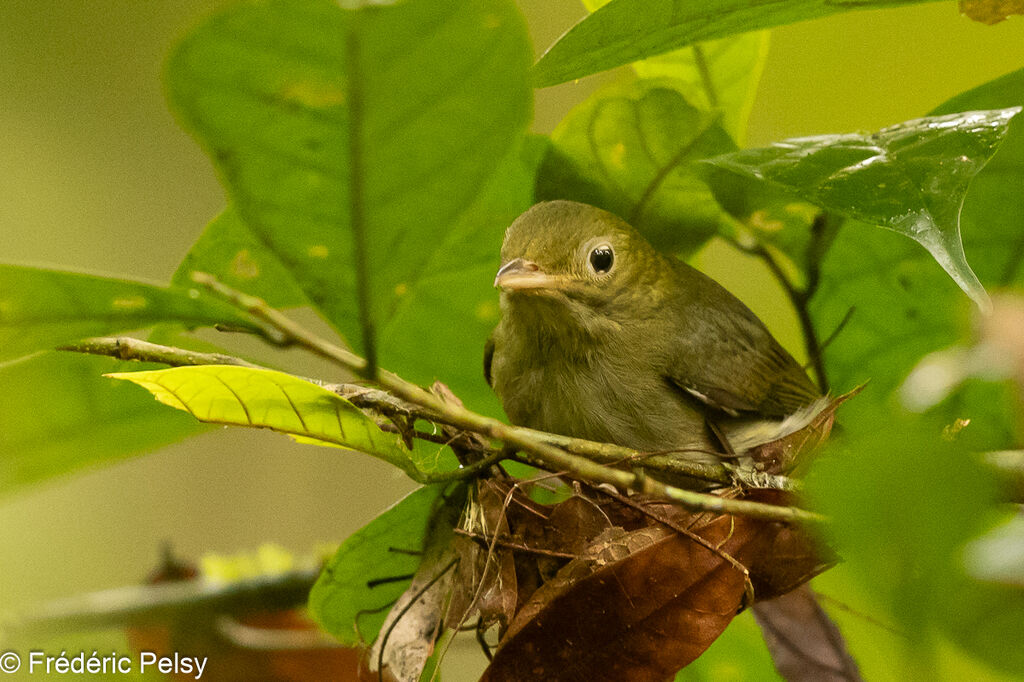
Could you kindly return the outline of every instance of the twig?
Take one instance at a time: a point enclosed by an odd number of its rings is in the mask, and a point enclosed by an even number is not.
[[[714,495],[676,488],[646,476],[610,468],[551,445],[527,430],[512,427],[500,421],[471,411],[459,405],[443,401],[439,397],[391,372],[380,369],[377,376],[377,384],[401,399],[425,408],[453,426],[478,433],[512,446],[528,454],[537,466],[552,471],[564,472],[571,477],[598,483],[607,483],[621,489],[628,489],[674,501],[691,510],[747,515],[756,518],[792,523],[822,523],[825,519],[821,515],[793,507],[784,507],[745,500],[730,500]],[[193,273],[193,280],[256,318],[265,322],[310,351],[352,371],[363,373],[366,368],[366,361],[353,353],[313,334],[258,298],[239,292],[206,273]]]
[[[800,489],[798,482],[785,476],[769,474],[728,465],[688,461],[674,456],[671,451],[647,453],[616,445],[563,436],[520,427],[507,427],[524,435],[602,464],[612,466],[627,464],[652,471],[684,476],[722,485],[741,485],[748,488],[766,488],[793,491]],[[232,365],[263,368],[258,365],[230,355],[198,352],[156,344],[128,337],[100,337],[62,346],[61,350],[108,356],[126,360],[158,363],[171,366]],[[455,426],[445,415],[401,399],[383,390],[356,384],[322,382],[306,377],[310,381],[347,399],[355,406],[389,417],[415,418]],[[473,470],[499,461],[498,450],[488,449],[478,452],[486,459]],[[440,444],[447,444],[449,437],[436,437],[420,431],[413,431],[413,437]]]
[[[127,360],[157,362],[171,366],[236,365],[259,369],[266,369],[230,355],[202,353],[150,343],[128,337],[106,338],[101,337],[63,346],[59,350],[105,355]],[[421,471],[411,464],[403,469],[412,479],[424,485],[444,483],[456,480],[466,480],[477,476],[505,458],[505,453],[491,451],[478,461],[450,471],[430,473]],[[323,386],[322,382],[301,377],[305,380]]]
[[[256,368],[260,366],[233,356],[217,353],[205,353],[147,342],[129,337],[98,337],[60,346],[56,350],[107,356],[127,361],[151,362],[174,366],[219,365],[230,365]]]
[[[813,369],[818,386],[822,393],[828,393],[830,387],[827,376],[822,353],[808,305],[810,298],[813,293],[809,287],[804,289],[799,288],[792,282],[774,256],[763,244],[757,241],[754,245],[745,247],[745,250],[761,259],[784,289],[798,317],[809,361]]]
[[[711,109],[718,109],[720,105],[718,96],[702,46],[696,43],[692,48],[695,63],[706,95]]]
[[[454,528],[455,535],[460,535],[476,541],[481,544],[486,548],[489,542],[493,542],[497,546],[519,552],[555,558],[566,559],[576,559],[579,555],[570,553],[533,547],[494,537],[490,538],[481,534],[459,528]]]
[[[829,393],[830,387],[824,362],[824,345],[820,343],[810,312],[809,305],[820,283],[821,263],[831,243],[830,225],[831,217],[827,212],[820,212],[816,216],[810,228],[811,238],[807,249],[806,280],[804,287],[798,287],[789,277],[773,254],[763,243],[756,239],[750,242],[730,241],[735,247],[762,260],[783,288],[798,317],[809,363],[813,370],[817,384],[822,393]]]

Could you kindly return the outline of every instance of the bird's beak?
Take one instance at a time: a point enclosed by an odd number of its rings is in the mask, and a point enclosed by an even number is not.
[[[544,272],[536,263],[520,258],[516,258],[502,265],[495,277],[494,286],[506,291],[513,291],[547,289],[560,288],[561,280]]]

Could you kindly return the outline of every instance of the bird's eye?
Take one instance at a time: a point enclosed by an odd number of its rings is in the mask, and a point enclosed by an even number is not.
[[[590,265],[596,273],[601,274],[608,272],[612,267],[614,260],[614,256],[612,248],[606,244],[595,248],[591,252],[589,258]]]

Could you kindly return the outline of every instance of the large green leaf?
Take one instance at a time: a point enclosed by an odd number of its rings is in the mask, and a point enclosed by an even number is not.
[[[6,495],[28,485],[94,465],[147,451],[193,434],[206,428],[186,415],[173,413],[127,384],[109,381],[100,375],[105,372],[149,367],[138,363],[118,362],[110,358],[78,356],[68,353],[46,353],[36,357],[0,367],[0,495]]]
[[[533,183],[544,147],[542,138],[530,138],[522,149],[514,149],[496,170],[471,206],[456,219],[444,236],[426,250],[429,259],[416,276],[398,288],[396,299],[381,321],[381,353],[387,360],[387,368],[426,386],[437,378],[445,383],[464,401],[478,411],[494,414],[501,412],[498,402],[484,381],[481,367],[484,342],[499,318],[497,295],[491,283],[499,264],[499,253],[505,226],[533,203]],[[187,255],[174,278],[186,279],[191,270],[210,272],[230,284],[279,306],[300,305],[304,299],[291,274],[283,267],[275,254],[263,246],[254,232],[230,209],[209,224]]]
[[[151,326],[161,322],[175,323],[191,328],[223,323],[252,328],[251,322],[234,308],[193,288],[166,288],[142,282],[31,267],[0,264],[0,361],[19,357],[91,336],[112,334]]]
[[[874,430],[869,435],[846,438],[816,465],[807,481],[807,494],[813,506],[830,516],[829,532],[852,573],[858,576],[863,587],[886,612],[876,614],[884,621],[892,621],[909,640],[907,670],[927,671],[935,635],[946,628],[949,622],[991,617],[992,603],[963,604],[957,595],[974,589],[965,576],[959,552],[965,541],[987,526],[993,515],[997,487],[991,473],[961,444],[943,437],[943,420],[932,418],[895,418],[885,409],[875,411]],[[1021,622],[1020,601],[1003,605],[1015,614],[1008,620]],[[1018,646],[1002,653],[1003,660],[1022,660]]]
[[[538,199],[572,199],[596,205],[619,215],[642,231],[653,244],[669,252],[689,252],[698,247],[717,231],[724,214],[700,174],[696,161],[736,149],[715,113],[699,110],[688,103],[670,79],[658,79],[615,84],[601,90],[571,112],[552,134],[552,146],[542,166],[538,183]]]
[[[278,371],[226,365],[205,365],[136,372],[111,373],[106,376],[132,382],[146,388],[160,402],[188,413],[200,422],[270,429],[297,437],[304,442],[338,446],[370,454],[398,467],[417,479],[420,471],[409,449],[403,445],[398,435],[382,431],[373,420],[342,397],[311,382]]]
[[[713,159],[709,163],[760,180],[775,183],[831,211],[904,234],[924,246],[957,284],[984,309],[989,305],[987,294],[968,264],[962,247],[959,216],[969,183],[993,155],[1007,133],[1009,123],[1021,107],[967,112],[922,118],[892,126],[870,135],[855,134],[819,136],[786,140],[765,148],[738,151]]]
[[[848,318],[824,352],[832,384],[839,392],[868,380],[868,389],[842,409],[847,428],[874,428],[860,414],[873,404],[890,401],[890,396],[924,354],[958,343],[969,317],[968,305],[953,283],[934,264],[930,255],[911,241],[892,238],[887,232],[856,223],[843,226],[822,264],[821,286],[811,302],[811,312],[821,338],[829,337]],[[1003,145],[971,184],[961,215],[965,249],[981,280],[996,288],[1024,284],[1020,263],[1024,253],[1021,226],[1024,222],[1024,199],[1019,188],[1024,186],[1024,120],[1013,120]],[[1016,420],[1000,386],[973,385],[958,393],[937,408],[951,422],[955,419],[971,420],[961,437],[970,439],[977,449],[1002,449],[1015,445]],[[1024,104],[1024,68],[955,98],[935,112],[945,115],[958,109],[975,110]]]
[[[745,138],[746,125],[760,79],[769,41],[769,31],[758,31],[705,42],[634,62],[633,66],[638,76],[645,79],[670,78],[675,80],[680,91],[690,103],[700,109],[722,113],[724,127],[738,144],[742,144]],[[591,13],[608,4],[608,0],[582,0]]]
[[[721,112],[723,127],[739,145],[745,142],[747,123],[757,90],[768,49],[769,35],[768,31],[758,31],[721,39],[708,41],[636,62],[633,66],[639,76],[644,79],[671,78],[680,82],[680,90],[688,100],[700,109]]]
[[[413,574],[419,565],[426,541],[430,519],[442,500],[443,487],[429,486],[417,490],[377,517],[342,543],[310,592],[309,607],[312,614],[322,627],[346,645],[353,646],[373,641],[388,613],[388,607],[396,601],[409,585]]]
[[[985,507],[984,476],[973,462],[973,451],[1011,447],[1019,443],[1019,416],[1014,393],[1002,385],[971,383],[933,409],[927,417],[943,425],[961,424],[956,449],[934,437],[923,443],[910,439],[912,430],[892,418],[899,410],[895,390],[923,355],[961,341],[967,324],[969,307],[952,282],[932,264],[930,255],[909,240],[894,240],[883,232],[858,224],[844,225],[823,263],[821,288],[812,301],[812,313],[821,335],[828,336],[852,308],[848,321],[826,350],[827,367],[837,390],[871,379],[867,389],[840,412],[845,432],[852,437],[875,430],[877,439],[850,446],[847,464],[820,464],[831,483],[811,482],[811,488],[839,518],[837,533],[846,538],[848,565],[861,575],[865,592],[888,595],[887,604],[899,618],[926,620],[931,631],[940,630],[989,663],[1013,672],[1022,669],[1021,648],[1007,645],[1007,636],[1024,628],[1024,599],[1019,590],[980,583],[966,577],[958,561],[960,544],[976,529],[969,521],[991,517],[991,507]],[[1024,286],[1021,268],[1024,216],[1024,120],[1013,120],[1003,145],[971,184],[961,216],[965,249],[982,282],[994,287]],[[937,114],[1024,105],[1024,68],[954,98],[932,113]],[[866,536],[872,548],[870,552],[861,544]]]
[[[196,271],[214,274],[223,283],[263,299],[272,307],[289,307],[303,305],[306,299],[294,277],[282,264],[277,255],[263,244],[232,207],[228,207],[208,225],[183,259],[172,278],[172,282],[185,285],[191,283],[191,274]]]
[[[498,162],[521,136],[532,109],[528,75],[529,47],[522,19],[511,0],[413,0],[392,4],[335,3],[328,0],[273,0],[243,4],[215,17],[190,35],[172,55],[167,76],[172,104],[216,160],[239,215],[292,274],[308,297],[357,348],[362,346],[360,311],[375,325],[384,320],[410,282],[420,277],[455,218],[469,205]],[[357,305],[358,271],[366,270],[365,306]]]
[[[866,0],[846,3],[829,0],[710,0],[684,3],[677,0],[613,0],[578,23],[550,47],[534,67],[534,81],[538,87],[550,86],[700,42],[857,9],[872,9],[910,5],[930,0]]]
[[[444,237],[427,249],[429,259],[415,277],[409,279],[382,326],[381,345],[382,356],[388,358],[388,367],[409,379],[425,385],[436,379],[446,383],[460,399],[477,411],[500,414],[500,404],[483,378],[482,361],[485,341],[499,320],[498,295],[492,284],[500,262],[500,250],[505,228],[534,202],[534,182],[544,149],[543,138],[530,138],[522,150],[517,150],[505,160],[474,202],[452,225]]]

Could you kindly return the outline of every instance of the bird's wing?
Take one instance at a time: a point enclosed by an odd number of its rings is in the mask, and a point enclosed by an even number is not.
[[[728,300],[715,302],[729,309],[718,309],[715,315],[688,314],[684,309],[679,318],[685,320],[668,353],[667,377],[675,385],[712,408],[730,415],[753,414],[774,418],[782,418],[813,402],[820,394],[803,369],[776,340],[752,312],[730,295]]]

